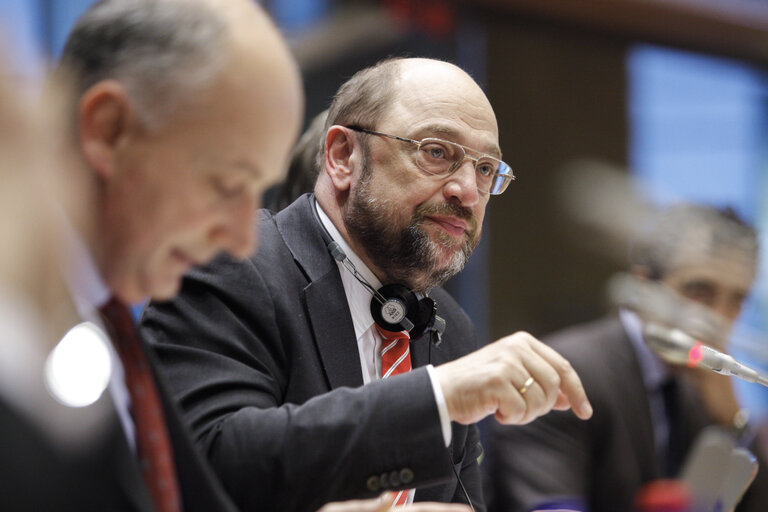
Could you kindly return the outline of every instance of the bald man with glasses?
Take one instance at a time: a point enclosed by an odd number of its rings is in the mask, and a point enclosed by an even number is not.
[[[579,418],[589,418],[592,411],[580,381],[568,362],[527,333],[516,333],[476,351],[476,335],[467,315],[440,286],[463,268],[479,240],[489,196],[501,194],[514,178],[510,166],[501,160],[496,119],[485,94],[466,73],[452,64],[426,59],[392,59],[360,71],[339,89],[329,111],[322,140],[323,150],[314,194],[304,195],[278,214],[262,211],[258,254],[242,264],[225,257],[188,275],[178,299],[149,306],[142,319],[142,332],[154,342],[169,380],[204,451],[240,508],[291,511],[315,510],[327,501],[373,496],[385,489],[397,492],[396,503],[417,501],[470,502],[476,510],[484,510],[478,465],[483,455],[475,422],[491,414],[504,424],[524,424],[553,409],[572,409]]]

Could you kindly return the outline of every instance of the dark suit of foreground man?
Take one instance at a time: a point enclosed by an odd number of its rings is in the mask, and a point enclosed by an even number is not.
[[[458,472],[475,507],[483,509],[478,465],[481,448],[475,422],[490,414],[506,424],[524,423],[554,408],[573,408],[582,419],[592,413],[578,378],[565,360],[526,333],[517,333],[475,352],[475,335],[467,317],[439,285],[461,269],[478,241],[489,194],[502,192],[512,171],[500,159],[496,119],[485,95],[468,75],[451,64],[424,59],[390,60],[358,73],[339,90],[328,114],[321,171],[313,195],[304,196],[277,215],[261,212],[259,251],[249,262],[235,262],[225,257],[185,278],[180,296],[172,302],[152,304],[143,315],[142,332],[154,341],[165,371],[201,445],[233,497],[244,510],[260,506],[283,511],[310,511],[328,500],[373,495],[382,489],[415,490],[415,500],[466,501],[453,473]],[[410,341],[412,371],[382,380],[381,340],[368,308],[372,294],[329,254],[328,239],[338,242],[357,270],[372,287],[396,282],[435,299],[447,324],[441,345],[435,346],[426,335]]]

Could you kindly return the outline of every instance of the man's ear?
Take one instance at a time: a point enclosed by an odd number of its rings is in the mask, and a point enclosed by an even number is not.
[[[349,190],[355,172],[362,164],[362,148],[357,139],[348,128],[338,125],[333,125],[327,130],[324,148],[324,166],[335,188],[339,191]]]
[[[116,171],[115,154],[120,140],[125,135],[130,114],[130,103],[127,92],[121,84],[114,80],[104,80],[93,85],[81,96],[77,112],[79,141],[84,158],[90,167],[102,178],[108,178]]]

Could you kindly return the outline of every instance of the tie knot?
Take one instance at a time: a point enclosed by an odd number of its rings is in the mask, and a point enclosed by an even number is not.
[[[390,331],[382,328],[378,325],[374,324],[379,333],[385,341],[409,340],[410,338],[408,331]]]
[[[125,351],[138,351],[143,354],[143,350],[140,346],[133,318],[127,306],[114,296],[98,309],[101,315],[121,358],[124,359],[129,355]],[[141,359],[145,358],[143,355],[133,356]]]
[[[127,306],[114,296],[111,296],[109,300],[99,308],[101,315],[115,328],[123,327],[127,323],[133,325],[133,320]]]

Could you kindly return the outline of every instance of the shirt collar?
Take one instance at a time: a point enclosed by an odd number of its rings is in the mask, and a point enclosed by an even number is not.
[[[622,324],[631,342],[637,356],[643,378],[645,388],[650,391],[655,391],[672,376],[663,362],[647,345],[644,341],[642,335],[642,321],[636,313],[627,309],[623,308],[619,312],[619,316]]]
[[[375,324],[370,311],[371,292],[353,276],[351,272],[345,268],[341,262],[337,261],[352,319],[357,339],[359,338]],[[381,282],[356,253],[351,248],[319,204],[315,200],[315,206],[321,222],[333,241],[337,242],[363,279],[375,290],[381,288]]]

